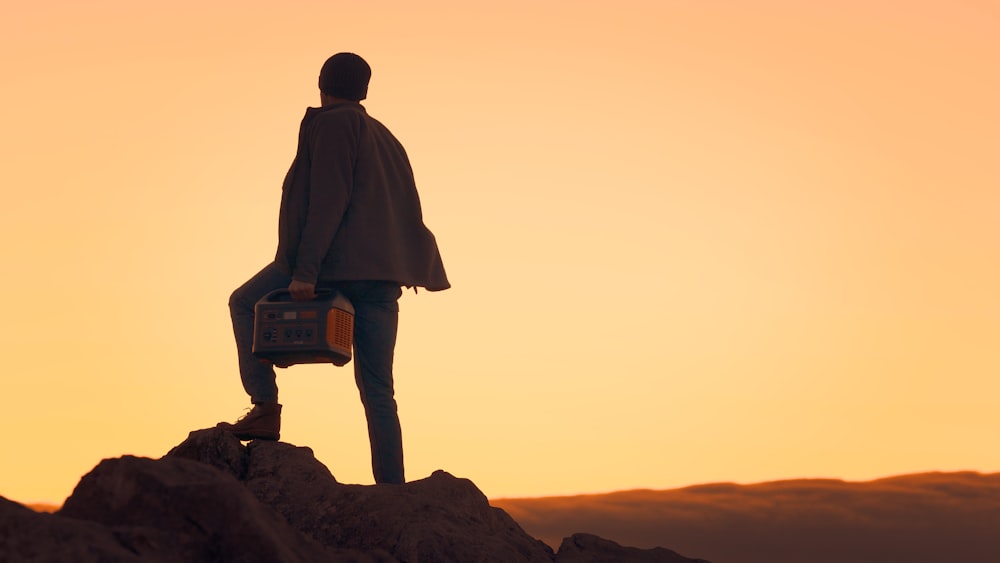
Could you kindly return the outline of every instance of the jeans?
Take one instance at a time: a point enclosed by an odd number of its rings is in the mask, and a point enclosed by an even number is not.
[[[355,309],[353,362],[356,382],[365,411],[371,448],[373,473],[376,483],[404,483],[403,457],[401,431],[394,393],[392,367],[398,323],[398,300],[401,295],[400,284],[384,281],[346,281],[321,285],[336,288],[351,301]],[[260,362],[252,353],[254,330],[254,304],[272,290],[287,288],[292,279],[271,263],[236,290],[230,298],[229,305],[237,347],[240,373],[244,388],[253,403],[276,403],[279,397],[273,365]]]

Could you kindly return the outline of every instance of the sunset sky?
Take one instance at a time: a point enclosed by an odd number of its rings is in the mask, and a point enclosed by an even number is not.
[[[687,0],[426,2],[42,1],[5,7],[0,22],[0,146],[4,391],[0,495],[21,502],[62,502],[82,475],[103,459],[127,454],[160,457],[194,430],[239,417],[249,402],[240,385],[227,305],[229,293],[274,257],[281,181],[294,154],[298,124],[307,105],[318,105],[317,76],[324,59],[338,51],[356,51],[374,67],[366,108],[404,142],[414,167],[428,225],[437,237],[453,290],[404,295],[395,373],[409,480],[440,469],[471,479],[490,497],[533,496],[805,477],[864,479],[928,470],[1000,471],[1000,89],[1000,5],[990,0],[705,1]],[[279,372],[284,441],[312,448],[341,483],[373,483],[363,414],[350,367],[298,366]]]

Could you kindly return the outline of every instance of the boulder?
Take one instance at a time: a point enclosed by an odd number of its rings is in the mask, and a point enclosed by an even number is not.
[[[187,441],[167,453],[167,458],[182,457],[225,468],[236,478],[242,473],[243,485],[263,504],[277,511],[293,526],[325,546],[363,550],[384,549],[402,561],[469,561],[506,563],[515,561],[551,563],[554,554],[546,544],[529,536],[502,510],[490,506],[487,498],[470,480],[457,478],[443,471],[437,471],[427,478],[400,485],[346,485],[338,483],[325,465],[316,460],[311,449],[280,442],[254,441],[245,448],[245,458],[237,458],[225,442],[237,440],[231,435],[216,428],[191,433]]]
[[[317,460],[309,448],[273,441],[254,441],[245,446],[230,433],[214,428],[191,432],[188,438],[159,459],[130,456],[103,460],[81,480],[60,511],[46,515],[0,497],[0,561],[148,562],[197,561],[243,562],[464,563],[695,562],[668,550],[627,548],[591,535],[577,534],[565,540],[558,553],[528,534],[504,511],[493,506],[472,482],[439,470],[426,478],[400,485],[351,485],[338,483],[327,467]]]
[[[60,517],[47,513],[38,513],[24,506],[0,497],[0,562],[49,562],[58,561],[124,563],[141,562],[140,556],[123,545],[111,529],[96,523]]]
[[[359,560],[360,553],[339,553],[324,547],[293,528],[274,510],[262,504],[237,480],[230,475],[209,465],[177,457],[155,460],[130,456],[103,461],[82,479],[57,515],[68,518],[100,524],[112,530],[125,548],[146,560],[159,560],[271,562]]]

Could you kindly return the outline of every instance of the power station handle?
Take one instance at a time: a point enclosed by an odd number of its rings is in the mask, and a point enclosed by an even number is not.
[[[266,298],[268,302],[292,301],[290,292],[286,289],[278,289],[267,294]],[[316,295],[315,299],[331,296],[335,291],[330,288],[316,288],[314,291]]]

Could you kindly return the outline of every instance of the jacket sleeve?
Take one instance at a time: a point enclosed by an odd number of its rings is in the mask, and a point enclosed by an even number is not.
[[[311,283],[317,283],[321,265],[330,248],[351,199],[360,130],[360,122],[352,112],[342,111],[332,111],[318,116],[307,139],[311,160],[307,217],[299,244],[295,266],[292,277],[296,280]]]

